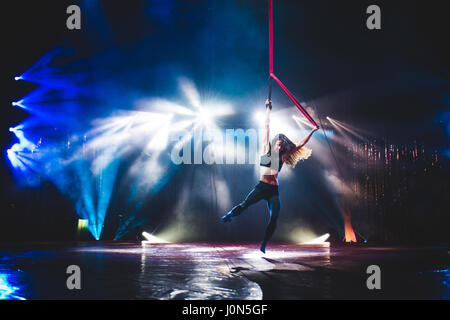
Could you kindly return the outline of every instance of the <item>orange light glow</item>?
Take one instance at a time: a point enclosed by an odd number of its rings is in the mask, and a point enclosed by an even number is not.
[[[356,237],[354,231],[352,227],[351,220],[351,216],[349,212],[348,212],[344,214],[345,228],[345,242],[357,242]]]

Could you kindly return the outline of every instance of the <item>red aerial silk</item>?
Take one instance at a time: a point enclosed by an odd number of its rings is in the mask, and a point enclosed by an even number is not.
[[[274,79],[280,87],[289,98],[294,104],[311,123],[314,127],[319,127],[312,117],[308,113],[302,105],[298,101],[294,96],[283,84],[275,75],[273,71],[273,0],[269,0],[269,55],[270,59],[269,68],[270,70],[269,75],[269,79]],[[269,89],[269,96],[271,91],[271,87]]]
[[[271,0],[269,0],[269,46],[270,66],[270,75],[274,74],[273,73],[273,1]]]

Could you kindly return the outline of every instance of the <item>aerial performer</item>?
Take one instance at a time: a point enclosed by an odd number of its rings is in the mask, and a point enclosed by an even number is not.
[[[310,139],[313,133],[320,128],[293,95],[273,73],[273,19],[272,0],[269,0],[269,45],[270,67],[268,98],[266,102],[265,133],[263,141],[263,148],[260,160],[260,179],[258,183],[250,192],[244,200],[221,218],[222,223],[231,222],[233,218],[240,215],[250,206],[264,199],[267,201],[270,218],[265,231],[264,237],[260,245],[260,250],[265,253],[267,244],[274,232],[276,227],[281,208],[278,187],[278,175],[284,163],[294,168],[299,161],[308,159],[312,151],[305,146]],[[296,144],[291,141],[287,136],[281,133],[275,135],[271,142],[270,139],[270,114],[272,107],[271,95],[272,87],[272,80],[274,80],[296,106],[311,123],[313,128],[303,140]]]
[[[314,132],[318,130],[318,127],[313,128],[305,138],[299,144],[294,144],[288,137],[281,133],[276,135],[270,143],[270,121],[271,101],[267,99],[266,104],[265,135],[263,141],[263,153],[260,158],[260,181],[241,203],[236,206],[222,218],[222,222],[231,222],[233,218],[240,215],[250,206],[264,199],[267,201],[270,219],[265,231],[264,237],[260,246],[260,250],[264,253],[268,242],[274,233],[281,208],[278,187],[278,175],[284,163],[294,168],[298,161],[308,159],[311,154],[311,150],[305,146],[308,142]]]

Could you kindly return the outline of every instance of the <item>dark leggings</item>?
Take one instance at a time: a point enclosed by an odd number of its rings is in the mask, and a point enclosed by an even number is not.
[[[243,202],[236,206],[231,210],[233,216],[237,216],[241,214],[250,206],[264,199],[267,200],[268,207],[270,215],[270,219],[265,231],[264,242],[267,243],[272,236],[275,230],[277,224],[277,220],[280,212],[281,207],[280,200],[278,192],[278,187],[262,182],[260,182],[247,196]]]

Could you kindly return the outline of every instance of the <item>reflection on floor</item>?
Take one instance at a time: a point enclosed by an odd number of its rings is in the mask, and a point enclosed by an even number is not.
[[[0,299],[216,299],[422,299],[450,299],[449,247],[410,248],[398,247],[344,246],[272,244],[265,255],[259,252],[257,244],[185,243],[148,244],[116,242],[92,242],[71,244],[42,243],[28,244],[4,244],[0,246]],[[81,272],[81,290],[69,290],[65,284],[70,275],[65,272],[69,265],[79,265]],[[366,271],[369,265],[379,265],[381,272],[381,290],[369,290],[366,283],[369,276]]]

